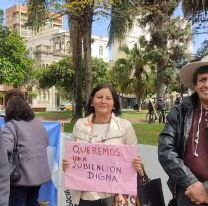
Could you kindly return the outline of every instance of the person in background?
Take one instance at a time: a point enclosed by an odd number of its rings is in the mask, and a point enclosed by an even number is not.
[[[89,116],[79,119],[76,123],[73,130],[72,136],[72,140],[82,142],[94,143],[113,144],[129,144],[127,145],[137,144],[137,140],[135,132],[130,122],[117,116],[121,113],[121,108],[118,95],[112,86],[107,84],[100,84],[94,88],[90,96],[90,98],[87,104],[87,109]],[[115,194],[102,193],[94,192],[72,191],[71,193],[73,202],[80,206],[104,206],[113,203]],[[142,171],[141,166],[141,160],[139,157],[131,161],[132,163],[138,171]],[[70,166],[70,162],[64,158],[62,164],[64,170]]]
[[[156,110],[160,112],[161,112],[162,116],[162,122],[165,123],[165,118],[166,104],[162,97],[161,96],[156,104]]]
[[[190,63],[183,66],[180,72],[180,79],[184,86],[195,91],[192,95],[183,99],[183,102],[173,107],[171,111],[169,112],[165,126],[159,137],[158,153],[159,161],[169,177],[169,184],[175,193],[177,204],[179,206],[193,206],[197,205],[204,206],[208,206],[208,62],[193,62],[195,63]]]
[[[148,101],[147,109],[148,107],[148,112],[151,114],[155,113],[154,112],[154,108],[153,104],[151,100]]]
[[[0,166],[0,205],[3,206],[8,206],[9,200],[9,186],[10,182],[9,171],[9,167],[7,154],[4,142],[2,133],[2,129],[0,129],[0,155],[1,159]]]
[[[35,118],[34,114],[31,108],[24,98],[24,94],[18,89],[13,89],[6,93],[6,103],[5,118],[6,124],[3,130],[3,136],[5,143],[6,148],[8,153],[12,153],[14,146],[14,140],[17,139],[17,149],[20,155],[20,169],[21,177],[19,181],[10,184],[9,206],[38,206],[38,198],[40,186],[50,180],[50,172],[48,164],[47,153],[47,148],[49,141],[47,132],[41,122]]]

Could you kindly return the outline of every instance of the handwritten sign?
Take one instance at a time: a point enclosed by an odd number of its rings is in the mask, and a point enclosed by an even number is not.
[[[110,193],[136,195],[137,181],[137,173],[135,168],[132,162],[137,156],[137,145],[117,145],[97,144],[87,143],[69,142],[65,142],[65,159],[68,159],[70,163],[70,167],[65,171],[65,188],[76,190],[84,191],[103,192]]]

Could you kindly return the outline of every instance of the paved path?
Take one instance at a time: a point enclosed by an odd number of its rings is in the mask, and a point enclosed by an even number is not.
[[[166,183],[168,179],[168,177],[162,168],[158,160],[157,150],[157,146],[143,145],[139,144],[138,147],[139,148],[139,152],[141,155],[142,161],[143,161],[146,172],[151,179],[157,178],[161,178],[162,182],[163,191],[166,204],[166,206],[169,200],[170,200],[172,196],[170,191]]]

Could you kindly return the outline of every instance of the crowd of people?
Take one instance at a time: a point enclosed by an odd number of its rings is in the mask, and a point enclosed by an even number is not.
[[[167,115],[164,128],[159,136],[158,153],[159,161],[169,177],[168,183],[172,192],[173,192],[178,206],[192,206],[197,205],[204,206],[208,206],[208,117],[208,62],[196,62],[185,65],[180,72],[180,79],[184,86],[194,91],[192,95],[183,99],[178,95],[175,102],[175,105]],[[0,206],[38,206],[38,193],[41,185],[50,180],[50,173],[47,158],[48,135],[40,121],[36,119],[32,110],[27,102],[24,98],[24,94],[18,89],[13,89],[6,93],[6,105],[5,118],[6,124],[0,132],[0,151],[1,155],[0,172]],[[118,96],[114,88],[108,84],[99,84],[94,88],[92,92],[86,108],[89,115],[80,119],[75,123],[72,134],[71,140],[79,142],[119,145],[137,145],[137,138],[133,127],[130,122],[120,117],[121,108]],[[112,205],[115,200],[115,194],[106,193],[91,191],[71,191],[72,201],[79,206],[107,206]],[[6,155],[13,151],[15,139],[18,139],[17,147],[21,157],[20,165],[21,177],[17,182],[10,182],[8,156]],[[137,172],[141,175],[143,174],[143,169],[141,157],[132,158],[132,164]],[[71,163],[69,159],[65,158],[62,161],[63,171],[70,170]],[[162,98],[157,103],[157,109],[163,111],[165,107]],[[148,109],[153,111],[154,107],[150,104]]]

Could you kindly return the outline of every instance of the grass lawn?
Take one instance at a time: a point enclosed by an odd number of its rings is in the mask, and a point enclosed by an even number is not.
[[[127,111],[122,111],[121,117],[125,119],[127,119],[134,122],[139,122],[137,121],[141,122],[145,122],[146,120],[146,118],[147,110],[142,110],[139,112],[134,110],[131,110]]]
[[[140,123],[134,123],[133,126],[135,130],[137,136],[138,142],[139,144],[156,145],[158,144],[158,136],[162,130],[164,126],[163,124],[155,123],[156,124]],[[69,123],[65,123],[64,126],[64,132],[72,132],[73,126],[75,124]]]
[[[123,111],[121,117],[127,119],[132,122],[138,139],[138,143],[140,144],[157,145],[159,132],[160,133],[165,125],[157,123],[152,124],[146,123],[146,119],[145,121],[147,111],[143,110],[144,111],[139,112],[132,110],[128,110],[130,111]],[[72,112],[62,111],[59,111],[55,112],[39,112],[35,113],[37,117],[41,119],[42,120],[57,121],[61,120],[65,122],[64,127],[64,132],[72,132],[72,131],[74,124],[70,122],[72,116]]]
[[[61,120],[70,120],[72,116],[72,112],[70,111],[54,111],[52,112],[35,112],[36,117],[41,119],[44,120],[58,121]]]
[[[137,137],[139,145],[140,144],[154,145],[158,145],[158,136],[162,130],[164,126],[164,124],[154,123],[155,124],[141,123],[134,123],[133,126],[135,130]]]

